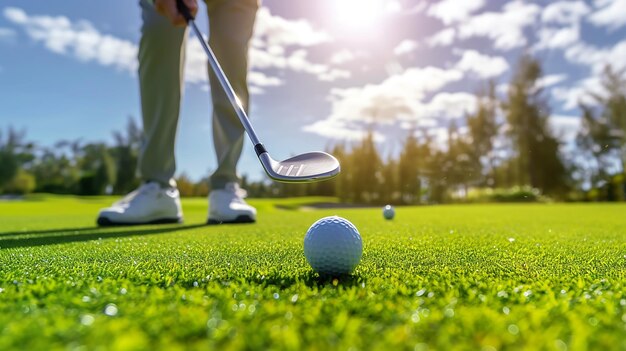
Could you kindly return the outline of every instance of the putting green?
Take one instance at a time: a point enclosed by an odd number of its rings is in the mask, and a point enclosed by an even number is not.
[[[0,350],[47,349],[101,349],[105,350],[190,349],[390,350],[462,349],[481,350],[522,349],[573,350],[626,349],[626,205],[592,204],[502,205],[397,207],[395,220],[385,221],[381,209],[354,209],[297,210],[300,205],[333,199],[313,198],[250,201],[260,211],[257,225],[203,227],[207,207],[204,199],[184,199],[185,225],[123,227],[102,229],[93,227],[97,210],[111,202],[112,198],[84,198],[37,195],[22,201],[0,201]],[[351,277],[322,281],[307,265],[302,248],[304,233],[314,221],[329,214],[348,218],[360,231],[364,241],[363,260]]]

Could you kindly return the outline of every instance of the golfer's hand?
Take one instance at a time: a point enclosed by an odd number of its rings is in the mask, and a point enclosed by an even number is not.
[[[155,8],[158,13],[168,18],[171,23],[176,26],[186,26],[187,23],[181,13],[177,9],[176,0],[155,0],[154,3]],[[182,0],[195,18],[195,14],[196,15],[198,8],[197,0]]]

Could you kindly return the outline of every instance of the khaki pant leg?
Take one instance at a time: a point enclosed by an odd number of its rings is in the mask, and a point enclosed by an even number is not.
[[[167,19],[156,12],[153,6],[142,0],[141,3],[143,24],[138,56],[139,62],[139,74],[144,140],[140,153],[138,168],[139,176],[145,181],[156,181],[164,185],[175,186],[174,177],[176,166],[174,154],[175,143],[182,93],[184,85],[184,67],[186,28],[174,27]]]
[[[248,54],[248,47],[252,34],[256,13],[259,6],[257,0],[208,0],[207,4],[210,26],[210,36],[209,43],[232,86],[247,112],[248,111],[249,97],[247,84]],[[227,97],[213,73],[209,67],[209,73],[213,106],[213,135],[218,164],[217,168],[210,179],[212,189],[222,189],[226,183],[240,181],[236,169],[242,150],[244,138],[244,130]]]

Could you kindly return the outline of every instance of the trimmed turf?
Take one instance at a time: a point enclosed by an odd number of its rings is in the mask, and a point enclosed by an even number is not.
[[[294,210],[298,205],[330,199],[252,200],[260,211],[257,225],[203,227],[207,207],[204,199],[184,200],[186,224],[97,229],[93,224],[98,209],[113,199],[36,196],[20,202],[0,202],[0,350],[25,349],[139,349],[219,349],[406,350],[447,349],[490,350],[513,349],[581,350],[626,349],[626,205],[488,205],[397,208],[395,221],[384,221],[381,209]],[[335,214],[345,217],[358,227],[364,240],[364,257],[352,277],[322,281],[307,265],[302,249],[304,233],[317,218]]]

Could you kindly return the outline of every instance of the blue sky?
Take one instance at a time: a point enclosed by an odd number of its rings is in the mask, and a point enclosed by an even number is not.
[[[374,129],[381,151],[386,155],[399,151],[402,139],[415,127],[427,127],[435,137],[444,138],[444,126],[475,108],[474,94],[488,78],[497,81],[499,93],[504,93],[517,59],[524,50],[542,59],[545,72],[541,83],[551,104],[551,125],[564,141],[572,140],[580,116],[577,101],[589,101],[587,91],[599,91],[598,74],[607,62],[622,68],[626,65],[626,0],[564,1],[345,0],[293,1],[266,0],[259,11],[250,53],[253,124],[271,153],[279,158],[306,151],[325,148],[337,142],[358,140],[368,128]],[[129,116],[140,117],[135,53],[140,34],[140,10],[137,3],[119,0],[97,1],[30,2],[5,0],[0,7],[0,126],[26,127],[29,139],[48,146],[61,139],[112,142],[112,130],[122,130]],[[194,37],[188,43],[186,87],[177,146],[178,168],[197,180],[215,167],[210,125],[210,101],[206,80],[205,56]],[[259,180],[264,176],[250,147],[246,147],[240,166],[240,172]],[[206,16],[199,16],[198,23],[203,30],[207,28]]]

